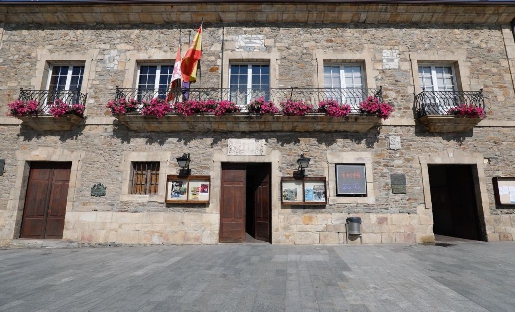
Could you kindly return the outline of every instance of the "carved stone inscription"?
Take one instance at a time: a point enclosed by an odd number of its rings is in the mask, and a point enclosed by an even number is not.
[[[383,62],[383,69],[398,69],[399,67],[399,50],[383,50],[383,56],[382,54]]]
[[[251,51],[264,51],[265,49],[265,36],[263,35],[241,35],[236,37],[236,50]]]
[[[390,136],[389,139],[389,148],[393,150],[397,150],[401,149],[401,140],[400,136]]]
[[[239,155],[246,156],[261,156],[265,155],[265,140],[247,139],[228,139],[228,155],[237,156],[235,155],[241,156]]]

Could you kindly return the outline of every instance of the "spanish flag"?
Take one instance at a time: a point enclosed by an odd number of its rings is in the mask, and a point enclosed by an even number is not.
[[[174,92],[177,87],[180,83],[181,76],[181,57],[180,46],[177,52],[176,59],[174,66],[173,72],[172,74],[170,87],[166,100],[171,102],[174,98]]]
[[[198,30],[189,49],[187,51],[182,61],[181,66],[182,77],[183,81],[188,82],[195,82],[196,78],[198,62],[200,60],[202,53],[201,36],[202,38],[202,24]]]

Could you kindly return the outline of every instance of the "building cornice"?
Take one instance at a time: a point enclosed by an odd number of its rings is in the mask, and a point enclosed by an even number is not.
[[[223,23],[263,23],[344,24],[349,23],[384,24],[509,24],[515,17],[515,6],[513,2],[431,1],[351,1],[326,1],[322,2],[304,1],[270,1],[266,2],[248,1],[194,1],[176,0],[139,3],[135,2],[115,1],[48,3],[35,2],[23,3],[0,3],[0,23],[13,24],[69,24],[73,25],[88,24],[196,24],[201,22],[218,24]]]

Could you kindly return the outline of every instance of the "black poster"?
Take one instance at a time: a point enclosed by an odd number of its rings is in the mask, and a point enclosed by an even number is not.
[[[367,193],[366,184],[365,165],[357,165],[355,164],[351,165],[341,164],[337,164],[336,167],[336,173],[337,195],[366,195]]]

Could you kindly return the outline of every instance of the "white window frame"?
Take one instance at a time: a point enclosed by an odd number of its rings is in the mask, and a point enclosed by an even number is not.
[[[236,102],[243,112],[247,110],[246,105],[252,100],[259,96],[259,94],[254,95],[252,89],[252,66],[259,65],[266,65],[269,67],[268,78],[268,85],[269,87],[268,92],[270,92],[271,84],[271,66],[269,62],[231,62],[229,65],[229,79],[228,81],[229,91],[231,94],[231,87],[232,67],[234,65],[243,66],[247,65],[247,92],[245,96],[240,95],[239,94],[237,100],[232,102]],[[230,96],[232,97],[232,93]]]
[[[454,92],[458,91],[458,87],[456,77],[456,72],[453,64],[437,63],[422,63],[417,66],[418,76],[418,81],[420,85],[421,90],[430,92],[432,91],[436,92],[443,91]],[[436,109],[437,112],[444,115],[447,114],[448,110],[455,105],[459,104],[459,100],[451,99],[445,99],[434,97],[427,97],[428,103],[433,104],[438,103]],[[436,71],[436,68],[450,68],[452,77],[452,90],[446,90],[445,85],[443,86],[438,85],[438,79]],[[431,70],[431,76],[432,90],[425,90],[424,88],[423,81],[421,81],[421,68],[430,66]]]
[[[360,67],[361,83],[360,87],[362,91],[366,90],[366,79],[365,74],[364,67],[362,63],[354,62],[344,62],[338,63],[324,62],[323,66],[323,70],[324,88],[329,88],[352,89],[358,87],[350,86],[346,85],[345,77],[346,73],[345,68],[354,67]],[[339,72],[340,86],[334,86],[331,80],[331,86],[327,86],[325,83],[325,71],[326,67],[340,67]],[[352,108],[356,109],[359,107],[359,103],[363,101],[367,94],[360,94],[360,98],[354,97],[349,97],[355,101],[348,101],[344,94],[341,95],[343,97],[336,99],[343,104],[348,103]]]
[[[138,63],[137,69],[136,84],[135,88],[139,90],[140,81],[141,67],[144,66],[156,66],[156,79],[154,82],[154,92],[158,92],[159,88],[159,83],[161,75],[161,67],[164,66],[169,66],[174,67],[174,64],[164,63]],[[170,85],[170,81],[169,82],[167,78],[168,87]],[[171,79],[172,72],[171,74],[170,72],[170,79]]]
[[[82,77],[80,85],[79,92],[81,92],[83,83],[84,82],[85,66],[84,64],[75,63],[63,64],[65,63],[61,64],[49,64],[48,76],[47,79],[46,88],[45,90],[51,91],[50,88],[50,83],[52,79],[52,74],[55,67],[62,67],[67,66],[69,67],[66,78],[66,84],[64,90],[65,91],[69,91],[70,89],[71,80],[73,71],[73,67],[83,67]]]

